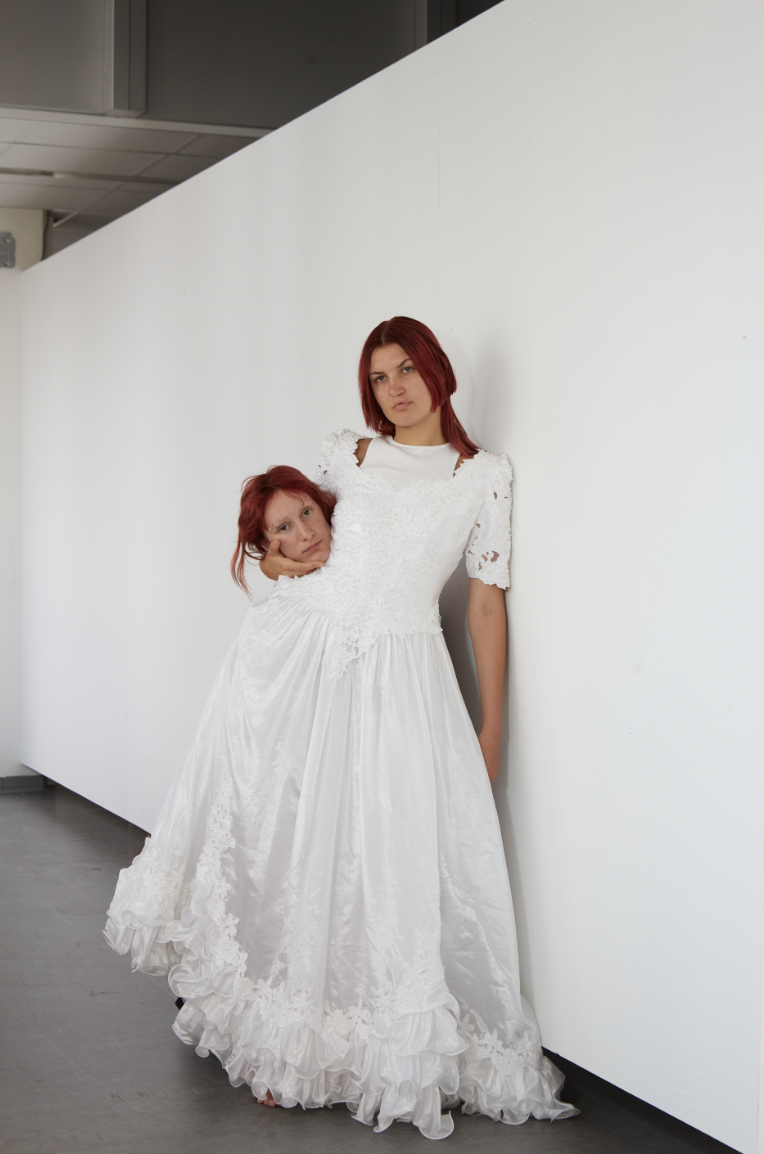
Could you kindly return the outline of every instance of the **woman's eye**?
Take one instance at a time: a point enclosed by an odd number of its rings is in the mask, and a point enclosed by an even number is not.
[[[303,517],[307,517],[311,514],[312,510],[311,508],[307,507],[303,510],[302,516],[303,514]]]
[[[408,365],[410,366],[404,366],[402,370],[403,373],[408,373],[412,371],[413,367],[414,366]]]
[[[278,528],[277,532],[285,532],[288,530],[289,526],[288,524],[283,524]]]

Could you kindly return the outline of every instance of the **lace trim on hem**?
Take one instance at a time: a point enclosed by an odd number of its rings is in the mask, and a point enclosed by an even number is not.
[[[383,1040],[394,1035],[397,1023],[425,1012],[445,1011],[452,1022],[467,1066],[474,1066],[487,1062],[502,1076],[511,1077],[523,1070],[542,1071],[544,1056],[540,1043],[532,1030],[526,1029],[513,1042],[503,1043],[495,1029],[490,1032],[482,1026],[477,1016],[466,1010],[458,1019],[448,1005],[411,1008],[396,1017],[384,1012],[376,1013],[360,999],[347,1009],[326,1005],[318,1013],[307,996],[289,997],[283,986],[275,987],[263,979],[255,983],[245,978],[238,985],[234,1000],[250,1003],[244,1014],[255,1009],[262,1021],[280,1030],[304,1025],[316,1034],[340,1037],[348,1042],[365,1043],[372,1037]],[[206,997],[189,999],[189,1013],[193,1013],[197,1002],[203,1014]],[[454,998],[444,988],[444,1000],[455,1005]]]

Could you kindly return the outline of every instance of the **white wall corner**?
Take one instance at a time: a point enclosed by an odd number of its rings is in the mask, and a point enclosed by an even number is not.
[[[0,777],[21,776],[34,772],[21,765],[21,489],[21,275],[25,269],[38,262],[42,255],[44,215],[42,211],[0,208],[0,232],[11,232],[16,242],[16,267],[0,269],[0,347],[2,358],[0,373],[0,702]]]

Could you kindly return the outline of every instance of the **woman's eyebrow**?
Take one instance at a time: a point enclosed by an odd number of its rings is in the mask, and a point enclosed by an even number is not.
[[[376,371],[370,371],[369,376],[371,377],[380,376],[384,376],[388,374],[383,370],[378,370]],[[413,364],[410,357],[407,357],[394,367],[400,368],[409,362]]]
[[[269,531],[277,530],[280,526],[291,523],[291,518],[287,517],[278,522],[273,524],[269,526]],[[300,512],[304,512],[306,508],[310,507],[308,503],[304,502],[302,508]]]
[[[387,375],[386,370],[376,370],[378,371],[371,370],[369,376]],[[413,364],[410,357],[406,357],[394,367],[400,368],[410,361]]]

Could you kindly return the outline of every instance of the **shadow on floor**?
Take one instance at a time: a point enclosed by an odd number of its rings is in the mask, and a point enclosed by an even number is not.
[[[257,1105],[246,1087],[234,1090],[215,1058],[201,1059],[173,1035],[174,997],[164,979],[131,974],[129,962],[110,951],[101,933],[118,873],[143,848],[143,832],[68,790],[53,788],[31,793],[0,794],[0,998],[3,1004],[3,1045],[0,1049],[0,1123],[3,1154],[135,1154],[160,1150],[165,1154],[343,1154],[365,1149],[423,1149],[427,1142],[413,1127],[397,1124],[379,1135],[355,1122],[344,1107],[321,1111],[271,1110]],[[567,1061],[551,1055],[567,1076],[564,1098],[580,1108],[580,1117],[556,1123],[533,1122],[512,1129],[482,1117],[455,1116],[455,1132],[447,1141],[447,1154],[490,1154],[508,1149],[525,1154],[719,1154],[730,1149]]]

